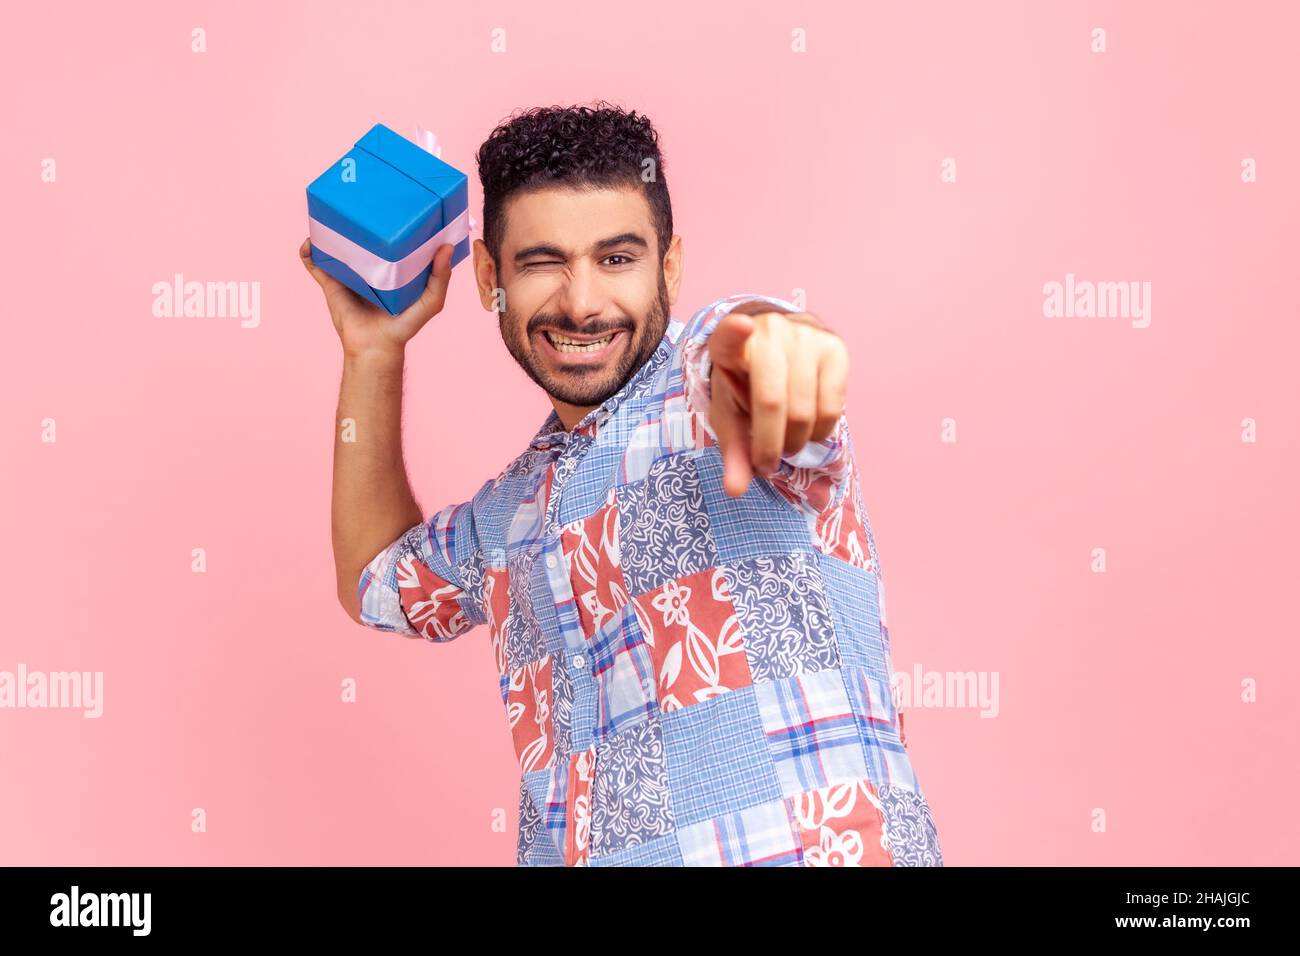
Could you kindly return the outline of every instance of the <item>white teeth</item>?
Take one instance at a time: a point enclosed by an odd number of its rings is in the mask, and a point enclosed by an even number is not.
[[[604,348],[612,338],[612,334],[602,339],[589,343],[580,343],[551,331],[545,331],[546,335],[554,347],[561,352],[593,352]]]

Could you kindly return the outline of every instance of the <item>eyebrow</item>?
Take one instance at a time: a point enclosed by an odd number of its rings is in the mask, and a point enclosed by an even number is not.
[[[591,246],[594,253],[618,246],[633,246],[643,250],[650,248],[648,242],[640,234],[633,232],[625,232],[615,236],[599,240]],[[570,256],[568,252],[555,245],[543,243],[527,247],[516,254],[513,259],[517,265],[528,259],[539,256],[551,256],[567,260]]]

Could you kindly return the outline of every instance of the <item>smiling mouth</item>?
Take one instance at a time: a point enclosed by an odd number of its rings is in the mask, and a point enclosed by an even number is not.
[[[621,343],[628,333],[628,329],[615,329],[597,338],[588,337],[580,338],[546,329],[540,331],[538,337],[543,340],[542,350],[555,361],[564,364],[578,366],[592,366],[602,364]]]
[[[586,354],[598,352],[607,346],[622,330],[615,330],[598,339],[582,339],[569,336],[549,330],[544,330],[543,334],[554,348],[562,354]]]

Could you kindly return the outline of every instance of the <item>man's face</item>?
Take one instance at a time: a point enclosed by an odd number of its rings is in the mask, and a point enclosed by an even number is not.
[[[655,350],[665,334],[676,283],[670,297],[648,203],[639,189],[629,187],[582,191],[565,188],[550,188],[513,197],[507,205],[500,268],[495,280],[504,291],[504,310],[499,314],[500,330],[508,351],[529,376],[556,401],[580,409],[596,407],[616,393]],[[677,253],[675,240],[672,258],[674,273]]]

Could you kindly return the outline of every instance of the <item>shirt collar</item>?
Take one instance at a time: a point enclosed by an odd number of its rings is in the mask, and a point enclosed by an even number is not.
[[[642,385],[652,376],[672,350],[679,337],[683,325],[677,320],[670,319],[667,330],[655,352],[635,371],[622,388],[601,405],[587,413],[570,431],[566,430],[558,412],[553,408],[530,443],[530,449],[542,450],[557,446],[565,446],[575,436],[594,437],[627,397],[641,390]]]

